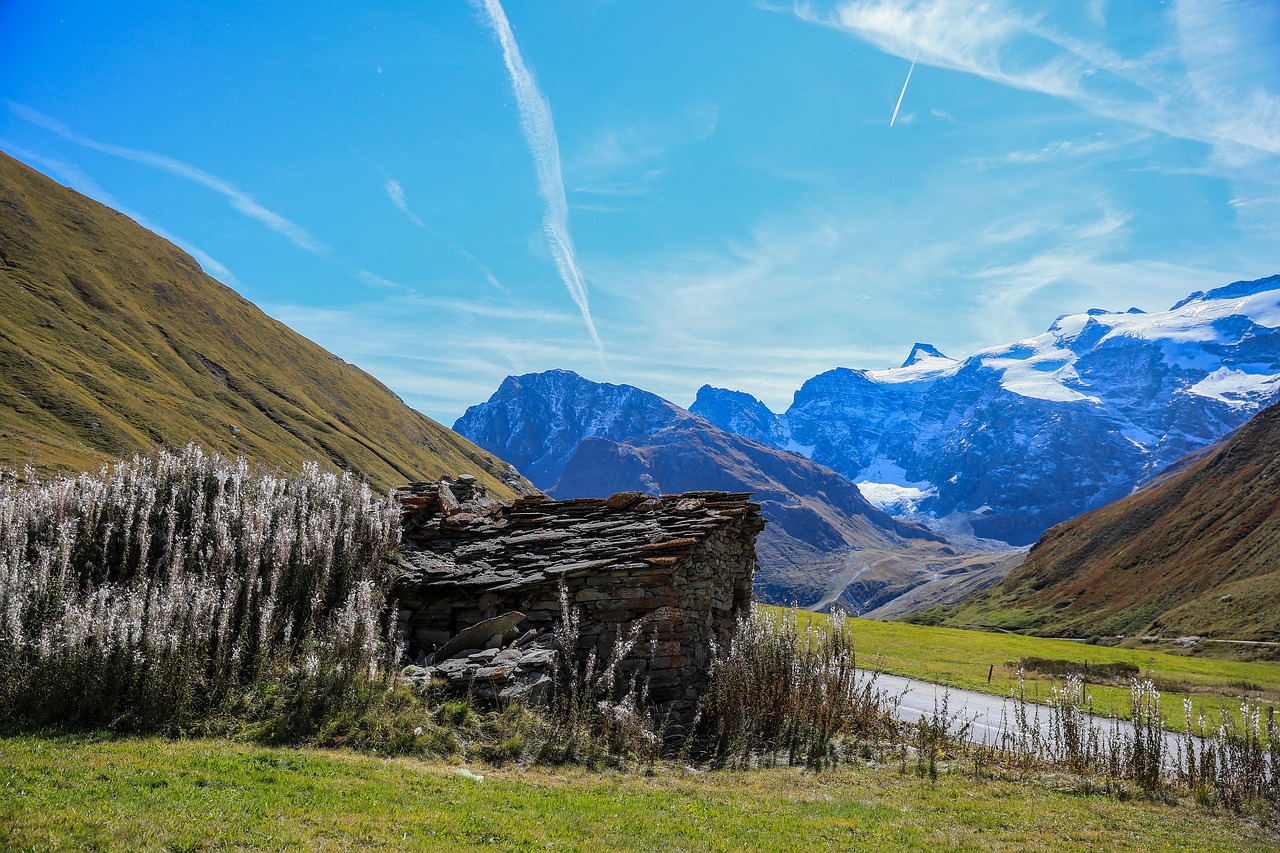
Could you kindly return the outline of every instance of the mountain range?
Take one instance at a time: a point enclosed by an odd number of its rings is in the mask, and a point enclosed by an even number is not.
[[[959,584],[956,589],[991,584],[1023,556],[1006,552],[974,554],[955,547],[924,526],[899,520],[870,505],[849,479],[800,455],[728,432],[656,395],[631,386],[592,382],[570,371],[556,370],[507,378],[487,402],[471,407],[454,425],[454,430],[510,462],[548,494],[557,498],[599,497],[630,489],[656,494],[709,489],[753,492],[768,523],[758,543],[757,595],[765,600],[819,607],[837,604],[858,613],[869,611],[923,583],[940,580],[939,589]]]
[[[473,473],[498,496],[534,491],[515,469],[408,406],[381,383],[273,319],[204,272],[189,255],[124,216],[64,187],[0,152],[0,442],[0,468],[32,466],[42,472],[87,469],[120,456],[193,441],[273,466],[297,465],[310,458],[358,473],[380,489],[444,474]]]
[[[1052,525],[1121,498],[1172,463],[1237,428],[1280,395],[1280,275],[1192,294],[1163,313],[1091,311],[1058,317],[1043,334],[979,352],[963,360],[952,360],[928,344],[917,344],[901,367],[884,370],[832,369],[805,382],[784,414],[775,414],[749,394],[703,386],[689,410],[722,428],[773,447],[794,450],[856,481],[869,499],[897,515],[921,521],[949,535],[967,534],[1027,545]]]
[[[787,411],[777,415],[749,394],[703,386],[689,411],[635,387],[596,383],[564,370],[508,378],[487,402],[469,409],[451,431],[413,410],[373,378],[292,331],[207,275],[190,256],[128,219],[0,155],[0,468],[85,469],[125,454],[193,441],[279,467],[313,460],[355,471],[379,487],[469,471],[501,498],[543,489],[557,498],[600,496],[631,489],[660,494],[707,488],[754,492],[770,522],[759,543],[758,594],[765,599],[892,619],[928,609],[919,620],[1054,634],[1197,634],[1269,641],[1280,635],[1280,584],[1274,558],[1280,547],[1280,390],[1280,275],[1193,294],[1164,313],[1100,311],[1059,317],[1044,334],[956,360],[919,343],[901,367],[879,371],[834,369],[805,382]],[[1031,542],[1054,523],[1029,555],[1006,544]]]

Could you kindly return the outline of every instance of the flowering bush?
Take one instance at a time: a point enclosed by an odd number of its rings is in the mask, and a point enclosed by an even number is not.
[[[32,470],[0,487],[0,721],[9,726],[84,725],[153,730],[179,727],[266,683],[280,683],[295,693],[309,693],[323,679],[327,701],[351,701],[377,672],[385,609],[378,581],[382,564],[398,543],[398,508],[349,474],[326,472],[309,462],[293,477],[253,470],[244,458],[228,459],[189,444],[180,454],[163,451],[88,473],[39,482]]]

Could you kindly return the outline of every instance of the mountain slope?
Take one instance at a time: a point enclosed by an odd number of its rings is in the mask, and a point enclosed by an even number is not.
[[[507,495],[530,487],[507,465],[409,407],[377,381],[274,320],[209,276],[188,255],[129,219],[58,184],[0,152],[0,454],[0,466],[82,470],[120,455],[195,440],[211,448],[244,454],[270,465],[299,464],[310,457],[357,472],[382,488],[409,480],[471,471],[497,493]]]
[[[796,449],[854,480],[879,505],[947,532],[958,529],[1016,544],[1032,543],[1049,526],[1122,497],[1185,454],[1221,438],[1280,395],[1280,275],[1193,295],[1160,313],[1091,311],[1059,317],[1044,334],[980,352],[960,362],[925,344],[917,344],[902,367],[877,371],[834,369],[806,381],[785,413],[768,418],[755,398],[704,388],[690,410],[723,427],[778,446]]]
[[[1056,527],[1043,536],[1022,567],[1009,574],[1002,582],[955,607],[927,613],[928,620],[959,624],[983,623],[1023,631],[1054,635],[1133,634],[1142,632],[1171,637],[1195,635],[1266,641],[1280,641],[1280,404],[1257,414],[1214,453],[1158,484]]]
[[[549,494],[559,498],[606,496],[619,491],[638,490],[654,494],[706,489],[753,492],[769,523],[758,544],[761,570],[757,577],[757,593],[767,600],[821,607],[838,601],[859,613],[865,603],[859,595],[874,595],[889,582],[909,589],[912,579],[928,580],[933,569],[962,562],[968,557],[925,528],[893,518],[869,505],[850,481],[811,460],[729,433],[657,396],[633,387],[591,382],[567,370],[508,377],[487,403],[470,407],[454,427],[481,446],[508,459]],[[858,596],[844,597],[848,583],[871,563],[896,560],[879,585],[858,590]]]

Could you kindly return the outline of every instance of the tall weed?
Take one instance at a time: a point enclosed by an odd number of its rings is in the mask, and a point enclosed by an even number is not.
[[[558,650],[550,699],[536,737],[536,758],[553,763],[577,762],[591,767],[602,763],[655,762],[664,746],[666,722],[649,703],[647,681],[634,672],[625,676],[621,666],[643,640],[644,620],[640,620],[619,631],[603,661],[593,647],[584,657],[579,648],[580,616],[569,600],[567,587],[562,581],[559,591],[561,618],[555,632]]]

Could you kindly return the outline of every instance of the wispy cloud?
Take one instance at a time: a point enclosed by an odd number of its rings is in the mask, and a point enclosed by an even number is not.
[[[452,240],[446,237],[414,213],[408,204],[407,197],[402,185],[396,180],[387,177],[384,183],[384,189],[395,207],[401,211],[412,224],[426,231],[465,260],[484,276],[487,282],[499,291],[508,292],[490,269],[471,253]]]
[[[1014,88],[1064,98],[1099,116],[1137,124],[1174,136],[1214,144],[1229,144],[1280,154],[1280,101],[1273,79],[1247,74],[1241,65],[1264,63],[1274,45],[1252,44],[1248,22],[1270,15],[1267,3],[1214,0],[1180,0],[1172,5],[1173,32],[1165,32],[1165,44],[1140,56],[1125,57],[1105,45],[1105,18],[1091,13],[1095,30],[1079,37],[1047,23],[1043,14],[1026,14],[1006,0],[841,0],[824,12],[810,2],[796,1],[792,9],[802,19],[846,32],[890,54],[981,77]]]
[[[1061,163],[1072,162],[1089,163],[1126,156],[1128,151],[1137,143],[1149,138],[1150,132],[1142,130],[1134,130],[1128,133],[1110,134],[1099,133],[1089,138],[1056,140],[1035,148],[1012,150],[996,156],[969,158],[965,163],[981,169],[1024,166],[1052,162]],[[1200,174],[1210,174],[1207,170],[1199,169]]]
[[[1066,100],[1092,115],[1210,146],[1208,164],[1218,177],[1229,180],[1244,205],[1238,208],[1244,228],[1274,234],[1280,227],[1280,55],[1274,48],[1280,27],[1280,8],[1271,0],[1176,0],[1132,13],[1143,16],[1141,48],[1137,54],[1109,46],[1117,40],[1108,27],[1105,2],[1054,9],[1007,0],[838,0],[820,5],[809,0],[793,0],[793,12],[804,20],[842,31],[890,54],[982,78],[1006,86]]]
[[[429,225],[415,214],[409,207],[404,189],[398,181],[389,178],[385,180],[384,188],[393,204],[415,225],[429,231],[435,231]]]
[[[1106,304],[1110,289],[1123,282],[1135,295],[1139,289],[1121,276],[1141,264],[1110,261],[1110,256],[1126,244],[1131,214],[1105,205],[1096,216],[1069,223],[1056,218],[1039,221],[992,223],[981,235],[993,251],[1002,245],[1019,244],[1015,260],[990,262],[963,277],[980,285],[973,298],[977,305],[967,319],[987,340],[998,340],[1012,329],[1024,327],[1033,314],[1045,304],[1056,304],[1058,313],[1093,307],[1126,307]],[[1074,305],[1081,298],[1101,301],[1096,305]],[[1170,281],[1160,282],[1167,293]],[[1048,317],[1038,317],[1038,322],[1047,324]],[[1165,264],[1166,270],[1176,269],[1174,264]]]
[[[366,285],[372,287],[385,290],[393,290],[408,293],[414,293],[412,289],[367,270],[359,269],[354,272],[354,276],[357,280]]]
[[[27,106],[6,100],[8,107],[17,117],[50,131],[74,144],[171,173],[221,194],[228,200],[233,208],[280,234],[304,250],[322,256],[328,254],[329,248],[300,226],[281,215],[264,207],[251,196],[220,177],[169,156],[91,139],[76,132],[66,125]]]
[[[483,400],[506,376],[556,367],[591,369],[597,364],[593,345],[578,332],[580,320],[576,312],[553,312],[525,303],[510,306],[406,294],[388,294],[383,298],[336,307],[267,303],[262,309],[306,336],[368,370],[405,397],[410,404],[448,425],[467,407]],[[432,346],[422,346],[423,339],[432,341]]]
[[[124,206],[112,195],[75,165],[60,160],[48,158],[0,138],[0,148],[28,163],[39,167],[65,183],[70,188],[97,201],[131,219],[139,225],[181,248],[196,259],[207,273],[228,285],[238,286],[239,282],[229,269],[198,247],[156,225],[140,214]]]
[[[667,160],[673,152],[687,145],[705,140],[714,134],[719,122],[719,112],[716,107],[703,104],[693,106],[661,120],[634,120],[623,123],[612,123],[599,128],[578,145],[566,159],[566,175],[573,193],[632,197],[650,195],[661,180],[673,172]],[[579,203],[574,203],[574,209],[589,209]]]
[[[424,297],[416,300],[414,304],[452,313],[474,317],[528,322],[561,324],[577,322],[571,314],[547,310],[531,305],[501,306],[467,300]]]
[[[602,366],[606,366],[605,351],[591,315],[586,285],[576,260],[568,220],[568,209],[561,169],[559,147],[550,107],[525,63],[501,3],[496,0],[483,0],[483,7],[489,23],[499,40],[522,120],[522,128],[534,159],[538,184],[545,206],[543,225],[556,266],[570,296],[579,310],[596,349]]]

